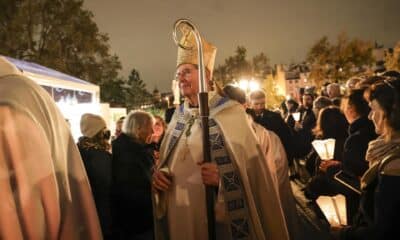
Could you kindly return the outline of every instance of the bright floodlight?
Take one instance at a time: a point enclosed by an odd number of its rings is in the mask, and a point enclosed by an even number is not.
[[[259,82],[252,80],[254,81],[250,81],[249,83],[249,87],[250,91],[255,91],[260,89],[260,85]]]
[[[247,91],[249,86],[249,82],[250,81],[243,79],[239,81],[239,88],[243,89],[241,90]]]

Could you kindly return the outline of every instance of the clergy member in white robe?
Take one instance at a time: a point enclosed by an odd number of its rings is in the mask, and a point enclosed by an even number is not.
[[[194,45],[194,36],[188,32],[181,41],[182,44],[193,44],[187,49],[178,48],[177,78],[181,92],[186,99],[184,104],[177,108],[167,130],[160,152],[160,164],[153,174],[154,201],[156,236],[156,240],[167,239],[176,240],[183,239],[204,240],[208,239],[207,230],[207,219],[205,197],[205,185],[214,186],[218,193],[215,205],[217,239],[229,239],[280,240],[289,239],[283,212],[280,206],[279,197],[263,153],[244,110],[239,103],[210,92],[209,96],[210,116],[210,140],[212,163],[203,163],[203,156],[201,126],[197,106],[198,80],[197,51]],[[204,59],[206,67],[207,81],[211,78],[216,48],[203,39]]]
[[[288,231],[289,231],[290,239],[294,240],[299,239],[303,239],[300,219],[296,208],[296,204],[292,190],[288,174],[289,172],[288,163],[285,150],[278,136],[273,132],[266,129],[260,125],[254,122],[253,127],[262,150],[265,156],[266,162],[271,172],[272,177],[274,181],[274,185],[279,195],[280,202],[284,213]]]
[[[296,207],[296,205],[291,186],[288,173],[289,173],[288,163],[285,150],[278,136],[273,132],[266,129],[262,126],[254,122],[250,114],[248,117],[252,125],[252,127],[256,135],[262,151],[265,157],[266,162],[274,183],[275,188],[279,195],[280,203],[284,213],[288,231],[289,231],[290,239],[295,240],[305,239],[302,233],[301,224]],[[246,93],[241,89],[233,85],[226,85],[223,89],[223,94],[231,99],[236,101],[242,105],[245,109],[247,104],[246,97]]]

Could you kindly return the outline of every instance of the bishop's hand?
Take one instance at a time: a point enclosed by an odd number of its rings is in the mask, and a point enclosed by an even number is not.
[[[218,187],[219,185],[220,177],[218,168],[217,164],[213,163],[199,163],[199,164],[201,167],[201,174],[203,182],[205,185]]]

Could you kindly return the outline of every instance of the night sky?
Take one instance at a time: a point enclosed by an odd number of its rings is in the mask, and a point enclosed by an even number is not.
[[[303,60],[307,52],[314,43],[325,34],[333,41],[340,32],[345,31],[351,37],[356,37],[366,40],[376,41],[386,47],[393,47],[396,42],[400,40],[400,0],[240,0],[206,0],[200,1],[176,0],[85,0],[85,8],[91,10],[101,32],[109,34],[110,39],[111,51],[119,56],[123,66],[122,75],[127,77],[132,68],[138,69],[150,92],[156,85],[160,91],[169,91],[175,71],[176,53],[177,49],[172,40],[172,25],[178,18],[189,18],[195,23],[204,37],[218,47],[216,65],[223,63],[225,58],[232,55],[238,45],[245,46],[248,51],[248,58],[263,51],[270,59],[272,64],[297,62]]]

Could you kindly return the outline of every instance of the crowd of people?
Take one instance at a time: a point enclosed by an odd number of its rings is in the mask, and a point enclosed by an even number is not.
[[[345,93],[341,94],[340,87],[337,83],[328,85],[326,95],[323,90],[319,96],[314,93],[305,93],[301,98],[302,102],[298,102],[292,99],[286,100],[287,111],[281,111],[283,117],[292,130],[293,145],[295,161],[299,166],[303,166],[308,173],[305,179],[300,179],[305,183],[304,192],[305,197],[311,201],[315,201],[320,196],[335,196],[340,193],[345,196],[347,222],[346,226],[331,226],[331,239],[383,239],[392,238],[399,233],[400,222],[395,215],[399,210],[400,191],[398,190],[400,162],[399,141],[399,114],[400,72],[390,71],[377,76],[349,79]],[[322,160],[310,143],[315,139],[329,139],[335,139],[335,150],[332,159]],[[301,113],[298,121],[293,121],[293,113]],[[339,180],[337,176],[345,176],[347,183]],[[289,110],[291,106],[299,105],[296,110]],[[391,162],[391,167],[385,164],[386,161]]]
[[[400,221],[397,215],[400,211],[400,73],[392,71],[377,76],[350,78],[345,92],[341,91],[339,83],[331,83],[318,94],[316,89],[302,92],[298,99],[291,98],[284,101],[279,110],[268,110],[265,106],[268,100],[262,90],[253,91],[248,95],[235,85],[228,85],[221,88],[211,81],[217,48],[203,39],[203,44],[206,81],[209,88],[209,150],[202,145],[202,126],[199,110],[198,51],[188,45],[196,43],[193,34],[183,35],[181,43],[190,47],[178,49],[176,76],[184,102],[169,113],[168,124],[162,118],[143,111],[133,111],[118,120],[115,132],[112,137],[102,116],[89,113],[83,115],[80,124],[82,134],[77,143],[73,142],[68,126],[51,98],[40,87],[24,76],[4,58],[0,58],[0,181],[1,186],[0,225],[0,239],[102,239],[127,239],[150,240],[208,239],[208,221],[205,188],[213,189],[216,239],[255,239],[260,240],[309,239],[309,228],[297,210],[290,180],[302,180],[304,195],[311,203],[321,196],[345,195],[348,225],[332,225],[322,239],[356,240],[361,239],[389,239],[400,234]],[[332,159],[322,160],[312,145],[313,140],[335,139],[335,150]],[[340,172],[355,182],[356,191],[336,179]],[[204,151],[210,151],[211,162],[204,162]],[[302,166],[307,176],[299,176],[298,171]]]

